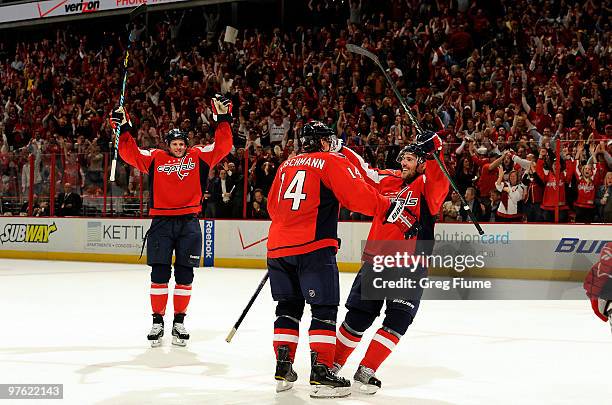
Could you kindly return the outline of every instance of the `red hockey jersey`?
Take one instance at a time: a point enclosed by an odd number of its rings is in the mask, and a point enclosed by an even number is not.
[[[362,157],[347,147],[343,147],[341,151],[358,169],[368,183],[374,187],[382,194],[394,199],[398,192],[408,185],[409,187],[406,196],[408,200],[407,207],[414,216],[418,219],[422,226],[422,232],[414,238],[421,240],[434,240],[434,229],[435,219],[449,191],[449,181],[444,174],[435,160],[427,160],[425,164],[425,173],[416,177],[411,183],[405,183],[401,176],[401,170],[375,169],[367,164]],[[404,240],[404,235],[397,226],[374,219],[368,237],[368,241]],[[365,256],[376,254],[373,252],[364,252]],[[439,157],[443,159],[442,152]]]
[[[596,190],[599,186],[595,183],[595,179],[597,179],[598,170],[599,166],[595,166],[593,174],[592,180],[588,180],[583,177],[580,171],[580,166],[576,164],[576,176],[578,180],[578,195],[576,200],[574,206],[578,207],[587,208],[593,208],[595,207],[594,203]]]
[[[208,175],[209,168],[215,165],[229,153],[232,147],[232,139],[231,128],[227,122],[220,122],[215,132],[215,143],[208,145],[188,148],[185,156],[181,158],[176,158],[165,151],[157,149],[139,149],[135,141],[128,132],[124,132],[119,139],[119,154],[124,161],[141,171],[150,175],[150,202],[149,215],[154,216],[173,216],[200,213],[201,207],[202,189]]]
[[[566,170],[561,173],[560,179],[557,180],[554,172],[549,170],[544,170],[544,162],[542,159],[538,159],[536,166],[536,173],[545,183],[545,187],[543,196],[543,200],[541,205],[541,209],[549,211],[554,210],[558,204],[560,210],[568,210],[568,205],[566,204],[565,189],[565,184],[570,182],[573,176],[574,162],[570,161],[566,161]]]
[[[332,246],[338,248],[337,230],[339,203],[350,210],[371,216],[378,215],[382,217],[389,207],[390,201],[365,182],[358,170],[343,155],[327,152],[318,152],[298,155],[284,162],[280,165],[268,195],[268,211],[272,221],[269,231],[267,247],[269,259],[307,253],[325,247]]]

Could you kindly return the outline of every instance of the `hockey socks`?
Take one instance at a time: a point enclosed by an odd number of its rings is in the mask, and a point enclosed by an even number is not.
[[[341,368],[345,364],[348,358],[352,353],[362,338],[363,332],[359,332],[352,329],[344,322],[340,327],[336,335],[336,343],[334,363],[339,365]]]
[[[174,314],[185,314],[190,300],[192,285],[186,285],[176,284],[173,294]]]
[[[274,334],[273,343],[274,351],[278,360],[278,348],[281,346],[287,346],[289,349],[289,358],[290,362],[294,361],[296,351],[299,339],[299,329],[292,329],[278,328],[274,327]]]
[[[331,368],[333,364],[335,349],[335,331],[323,329],[310,329],[309,334],[310,350],[317,353],[317,362]]]
[[[274,332],[273,345],[276,358],[278,359],[279,354],[278,349],[281,346],[286,346],[289,350],[288,357],[290,362],[294,361],[299,338],[299,323],[304,311],[304,300],[287,300],[285,301],[279,301],[275,310],[276,318],[274,324]]]
[[[316,362],[322,364],[331,369],[333,366],[335,352],[336,338],[336,326],[337,306],[332,306],[311,304],[312,320],[309,330],[309,339],[311,351],[316,353]]]
[[[363,359],[360,364],[376,372],[378,368],[391,353],[399,341],[402,336],[387,328],[383,327],[378,330],[372,340]]]
[[[151,283],[150,297],[151,301],[152,312],[163,316],[165,313],[168,297],[168,285],[166,282],[165,284]]]
[[[274,330],[273,345],[275,354],[278,361],[278,348],[281,346],[287,346],[289,350],[288,356],[291,363],[294,361],[296,351],[299,339],[299,320],[287,315],[282,315],[277,317],[274,323]]]

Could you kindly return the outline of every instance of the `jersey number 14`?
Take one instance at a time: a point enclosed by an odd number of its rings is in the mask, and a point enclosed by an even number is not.
[[[294,211],[298,211],[302,200],[306,200],[307,194],[303,192],[304,183],[305,181],[306,171],[301,170],[296,172],[293,178],[284,193],[282,193],[284,181],[285,181],[286,173],[281,173],[281,185],[279,190],[279,194],[278,198],[280,203],[281,193],[283,200],[289,199],[293,200],[291,208]]]

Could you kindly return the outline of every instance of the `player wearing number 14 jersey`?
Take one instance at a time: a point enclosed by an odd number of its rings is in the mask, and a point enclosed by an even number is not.
[[[403,205],[394,204],[365,182],[358,170],[343,156],[332,151],[339,146],[332,130],[320,122],[312,122],[305,125],[301,139],[304,153],[281,163],[269,193],[268,208],[272,222],[269,232],[267,261],[273,299],[277,302],[273,344],[277,360],[277,365],[275,377],[278,381],[277,392],[289,389],[297,377],[292,367],[299,336],[299,324],[306,302],[311,306],[312,319],[309,330],[309,336],[312,364],[310,382],[313,386],[312,397],[337,397],[350,395],[350,382],[331,373],[334,357],[336,338],[336,319],[339,302],[339,286],[338,271],[335,257],[339,244],[337,229],[339,203],[349,209],[374,217],[374,221],[392,221],[403,230]]]

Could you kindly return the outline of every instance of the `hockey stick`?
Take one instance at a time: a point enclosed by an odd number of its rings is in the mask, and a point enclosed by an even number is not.
[[[240,325],[246,316],[251,307],[262,289],[266,283],[269,277],[269,273],[267,271],[265,275],[259,284],[256,290],[251,298],[237,321],[231,330],[226,338],[226,342],[230,343]]]
[[[346,47],[349,52],[355,53],[366,57],[373,61],[377,65],[384,75],[386,79],[403,108],[408,115],[410,120],[419,134],[423,132],[422,128],[416,117],[411,110],[392,79],[383,66],[376,55],[363,48],[353,44],[347,44]],[[480,235],[485,234],[474,214],[465,200],[459,191],[455,183],[437,154],[432,154],[432,155],[447,178],[455,192],[459,195],[460,200],[463,207],[466,211]]]
[[[128,77],[128,61],[131,47],[134,41],[134,39],[130,31],[124,62],[124,72],[119,104],[120,107],[124,106],[126,86]],[[115,182],[116,167],[118,158],[118,146],[120,133],[120,129],[118,125],[114,132],[115,138],[113,143],[110,176],[110,181]],[[147,7],[146,3],[143,3],[129,13],[130,21],[134,21],[135,18],[147,11]]]

